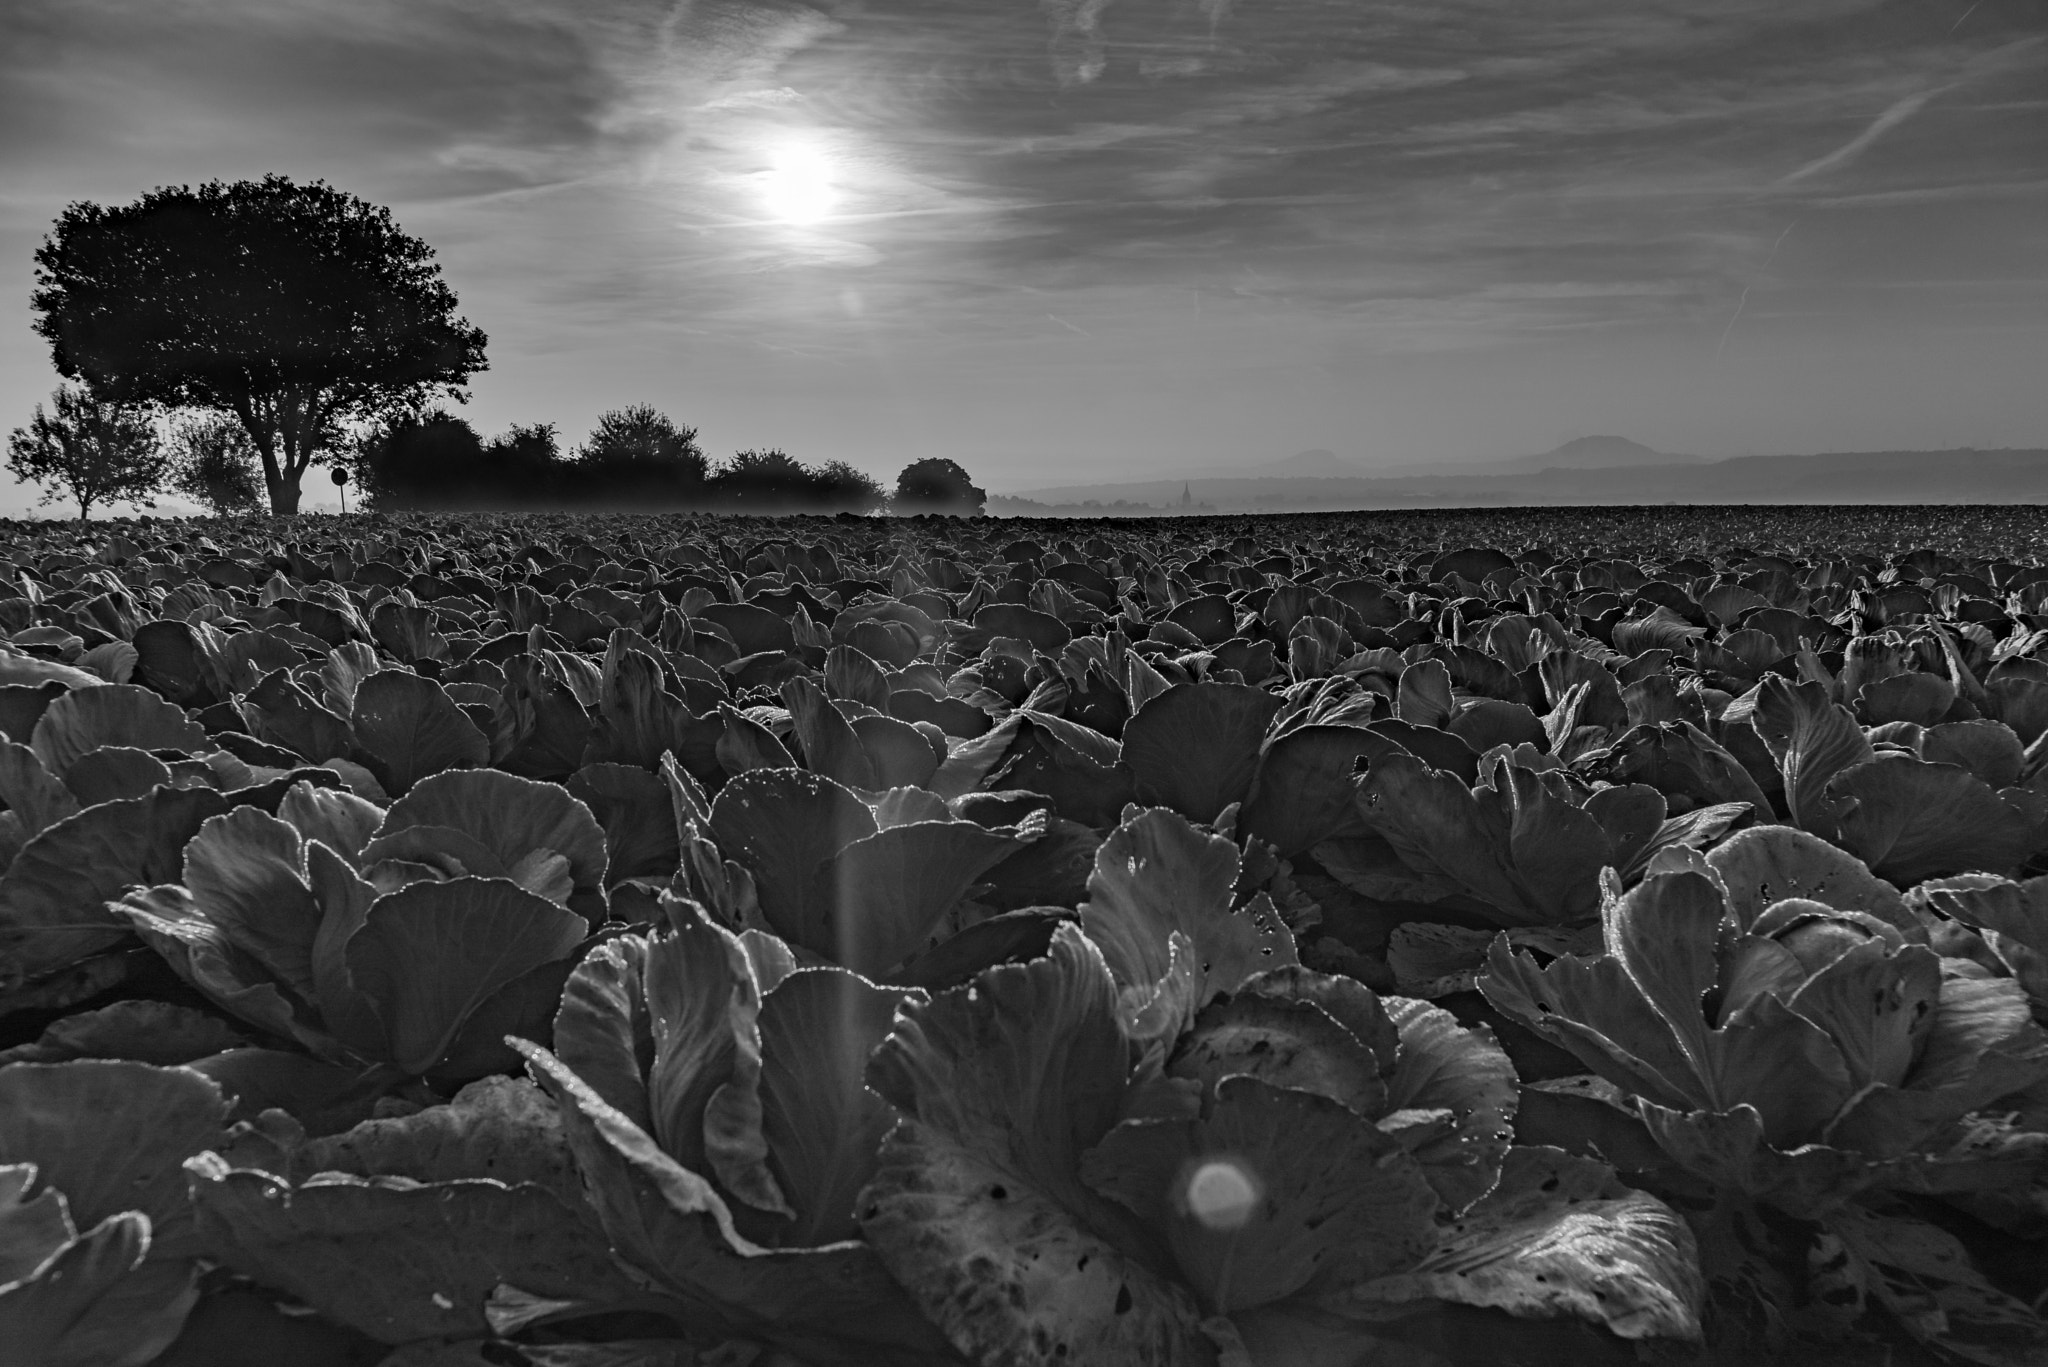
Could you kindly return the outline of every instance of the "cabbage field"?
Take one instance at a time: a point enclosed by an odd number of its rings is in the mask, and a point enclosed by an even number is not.
[[[0,1365],[385,1364],[389,1367],[1461,1366],[1465,1364],[2048,1363],[2048,526],[2038,509],[1668,509],[1088,522],[504,515],[6,525],[0,560]]]

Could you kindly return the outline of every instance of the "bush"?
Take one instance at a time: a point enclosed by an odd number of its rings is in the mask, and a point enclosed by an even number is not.
[[[882,501],[881,488],[873,479],[840,460],[815,469],[778,449],[740,451],[714,472],[710,480],[711,506],[723,510],[753,512],[836,511],[870,511]]]
[[[823,508],[828,511],[873,512],[887,500],[882,486],[872,477],[841,460],[832,460],[819,468],[814,478],[822,496]]]
[[[483,444],[479,459],[479,475],[483,492],[502,490],[518,504],[540,503],[558,493],[569,467],[560,449],[553,424],[514,425],[504,434]]]
[[[357,444],[356,477],[366,503],[379,509],[418,508],[453,508],[476,506],[480,496],[492,503],[505,494],[487,481],[484,443],[472,425],[462,418],[438,409],[391,418],[371,431]]]

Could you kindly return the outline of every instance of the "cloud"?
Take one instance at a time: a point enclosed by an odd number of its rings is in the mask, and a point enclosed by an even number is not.
[[[1099,23],[1109,0],[1041,0],[1054,21],[1050,50],[1056,74],[1062,85],[1088,84],[1098,78],[1105,68],[1105,46]]]
[[[1878,208],[1978,200],[2027,199],[2048,196],[2048,177],[2023,180],[1971,181],[1957,183],[1919,186],[1895,190],[1875,190],[1858,193],[1816,197],[1809,201],[1813,206],[1825,208]]]
[[[511,6],[498,10],[381,0],[330,6],[303,0],[206,3],[195,0],[22,0],[0,11],[0,119],[25,114],[41,136],[5,140],[0,173],[23,190],[127,180],[135,188],[260,165],[301,172],[309,163],[332,175],[370,169],[382,194],[463,193],[560,179],[604,136],[602,125],[618,91],[581,30],[565,16]]]
[[[1889,131],[1921,111],[1932,100],[1945,91],[1945,87],[1904,96],[1886,108],[1865,128],[1847,143],[1789,173],[1777,183],[1782,186],[1794,184],[1846,165],[1872,146]]]

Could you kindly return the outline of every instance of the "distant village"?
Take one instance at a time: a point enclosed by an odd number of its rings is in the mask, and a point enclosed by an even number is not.
[[[1092,499],[1075,502],[1050,503],[1016,496],[990,495],[985,502],[990,515],[1032,517],[1082,516],[1145,517],[1213,515],[1219,510],[1213,503],[1194,500],[1189,483],[1184,482],[1178,501],[1156,504],[1119,499],[1108,502]]]

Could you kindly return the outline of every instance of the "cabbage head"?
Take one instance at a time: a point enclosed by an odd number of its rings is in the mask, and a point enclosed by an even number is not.
[[[868,1055],[918,989],[880,986],[839,966],[801,967],[788,944],[759,929],[733,934],[693,903],[664,893],[669,932],[614,937],[592,951],[570,976],[553,1027],[554,1049],[516,1040],[536,1080],[555,1098],[588,1199],[616,1253],[706,1336],[770,1343],[818,1365],[955,1362],[944,1341],[891,1279],[856,1225],[857,1196],[876,1168],[878,1146],[896,1116],[862,1081]]]
[[[1042,958],[985,969],[972,983],[903,1006],[867,1069],[868,1086],[900,1111],[858,1205],[865,1240],[957,1350],[975,1364],[1259,1364],[1411,1359],[1414,1325],[1447,1302],[1594,1321],[1627,1338],[1698,1337],[1699,1275],[1685,1222],[1657,1200],[1622,1186],[1606,1165],[1551,1149],[1512,1147],[1513,1071],[1492,1039],[1422,1001],[1380,998],[1359,982],[1286,963],[1236,978],[1191,1014],[1141,1007],[1082,928],[1062,924]],[[1170,965],[1153,1006],[1194,957],[1192,936],[1164,931]]]
[[[1603,955],[1562,955],[1545,965],[1497,938],[1481,988],[1498,1010],[1579,1057],[1662,1152],[1675,1186],[1705,1187],[1713,1204],[1698,1223],[1710,1276],[1782,1303],[1795,1297],[1721,1234],[1763,1208],[1789,1218],[1807,1268],[1835,1263],[1852,1304],[1875,1299],[1929,1341],[1978,1362],[2019,1362],[2048,1346],[2048,1328],[2028,1307],[1991,1287],[1950,1234],[1905,1212],[1903,1194],[1960,1194],[2031,1181],[2048,1160],[2048,1136],[2016,1126],[1994,1103],[2048,1076],[2048,1034],[2033,1022],[2020,986],[1940,955],[1893,891],[1844,854],[1788,828],[1759,828],[1700,858],[1670,861],[1627,894],[1610,878],[1602,911]]]

